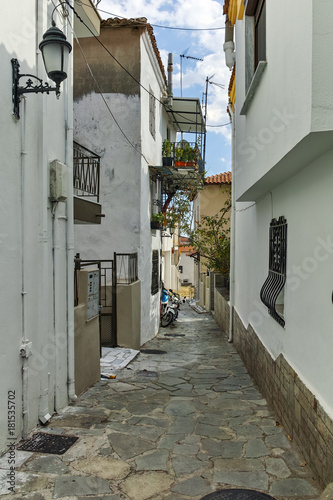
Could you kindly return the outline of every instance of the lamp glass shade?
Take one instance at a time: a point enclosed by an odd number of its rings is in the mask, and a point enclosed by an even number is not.
[[[40,44],[39,47],[42,53],[45,68],[49,78],[58,84],[67,78],[67,71],[69,55],[72,49],[71,44],[67,41],[63,32],[55,26],[49,28],[43,36],[43,40]]]

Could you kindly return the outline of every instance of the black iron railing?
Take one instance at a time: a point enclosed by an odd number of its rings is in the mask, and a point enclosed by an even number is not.
[[[100,156],[82,146],[75,141],[73,144],[73,180],[74,194],[81,197],[91,197],[96,198],[96,201],[99,202],[100,181]]]
[[[116,253],[117,265],[117,284],[130,284],[138,280],[138,257],[137,253],[132,253],[124,254]]]
[[[283,290],[286,280],[287,239],[287,220],[282,216],[277,219],[272,219],[269,232],[269,271],[268,276],[262,287],[260,294],[260,297],[262,301],[267,307],[271,316],[283,327],[285,324],[285,320],[281,313],[283,313],[283,303],[279,304],[277,303],[280,295]]]

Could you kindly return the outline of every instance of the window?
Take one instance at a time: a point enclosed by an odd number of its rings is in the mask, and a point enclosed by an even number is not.
[[[183,267],[184,266],[180,265],[178,267],[179,269],[179,271],[182,275],[183,271]]]
[[[282,215],[278,220],[274,219],[271,221],[269,233],[269,271],[268,276],[261,290],[260,295],[261,300],[268,308],[270,314],[282,327],[286,324],[283,316],[284,312],[284,287],[286,280],[286,260],[287,238],[287,221]]]
[[[265,0],[258,1],[258,3],[256,11],[254,17],[255,33],[254,37],[255,43],[254,54],[255,52],[254,65],[254,69],[255,71],[260,61],[266,61],[266,4]]]
[[[153,138],[155,139],[156,132],[155,129],[155,122],[156,106],[156,102],[153,91],[152,90],[150,86],[149,89],[149,126],[150,132]]]
[[[249,89],[257,69],[259,70],[261,74],[265,66],[263,62],[266,62],[266,0],[247,0],[245,10],[246,18],[245,16],[246,60],[245,66],[246,90],[247,93]],[[257,75],[258,79],[261,75]]]
[[[158,292],[159,288],[159,263],[158,250],[153,250],[152,255],[152,273],[151,290],[151,294],[154,295]]]

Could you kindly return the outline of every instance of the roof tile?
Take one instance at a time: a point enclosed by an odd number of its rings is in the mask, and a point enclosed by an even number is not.
[[[231,183],[232,178],[232,174],[229,170],[229,172],[226,172],[207,177],[205,179],[204,183],[207,184],[227,184]]]

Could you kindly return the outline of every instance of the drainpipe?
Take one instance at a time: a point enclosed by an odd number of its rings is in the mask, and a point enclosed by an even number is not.
[[[21,241],[22,247],[21,270],[21,302],[22,340],[20,348],[20,354],[22,358],[22,410],[23,428],[22,435],[23,439],[27,439],[29,423],[29,397],[28,393],[29,389],[29,357],[31,353],[31,343],[28,339],[26,333],[26,302],[25,297],[27,293],[25,289],[25,158],[27,154],[25,149],[26,129],[26,101],[24,96],[21,100],[21,108],[23,108],[23,114],[21,110],[21,157],[20,180],[21,184],[20,188],[21,206]]]
[[[234,306],[235,284],[235,224],[236,220],[235,199],[235,165],[236,161],[235,154],[235,113],[230,110],[232,114],[232,178],[231,188],[232,192],[232,200],[231,223],[231,234],[230,257],[230,295],[229,300],[230,310],[229,327],[229,331],[228,342],[232,343],[233,339],[233,312]]]
[[[229,20],[227,15],[225,27],[225,42],[223,46],[223,49],[225,53],[225,62],[230,71],[232,70],[236,59],[235,46],[233,39],[234,39],[234,27]]]
[[[69,87],[72,88],[73,74],[73,70],[65,81],[66,89],[64,103],[65,101],[65,163],[68,169],[67,182],[67,188],[68,195],[66,205],[66,212],[67,222],[66,226],[67,266],[67,298],[66,302],[67,306],[67,353],[68,397],[71,402],[77,401],[77,396],[75,392],[75,367],[74,356],[75,352],[74,339],[74,246],[74,213],[73,206],[74,202],[73,195],[73,154],[72,150],[73,146],[73,117],[72,106],[69,110],[69,95],[73,95],[69,91]],[[66,34],[67,40],[69,35],[68,23],[66,23]]]
[[[48,173],[46,166],[44,146],[45,142],[44,119],[45,113],[44,109],[45,103],[44,99],[38,98],[38,113],[42,118],[38,122],[39,137],[43,137],[39,152],[38,163],[41,169],[40,179],[41,181],[41,195],[40,193],[41,205],[43,208],[41,216],[42,232],[39,241],[39,246],[41,249],[41,254],[43,274],[41,281],[41,291],[39,292],[40,300],[44,313],[39,320],[39,327],[41,332],[47,332],[49,328],[48,320],[49,318],[49,289],[50,285],[49,276],[49,240],[48,221],[50,209],[43,204],[48,200],[49,190]],[[46,366],[39,372],[40,382],[40,391],[38,409],[38,416],[39,420],[42,424],[46,424],[51,418],[49,407],[49,398],[50,376],[49,365],[45,363]],[[37,21],[36,38],[36,46],[37,48],[43,32],[43,25],[44,7],[42,1],[36,0],[36,17]],[[42,72],[43,65],[40,51],[36,51],[36,60],[37,76]]]
[[[173,55],[174,54],[170,53],[168,55],[168,69],[167,67],[168,75],[168,103],[171,108],[173,104],[173,84],[172,80],[173,68]]]

